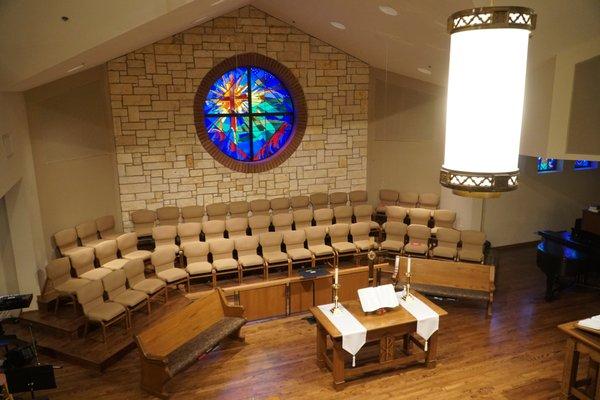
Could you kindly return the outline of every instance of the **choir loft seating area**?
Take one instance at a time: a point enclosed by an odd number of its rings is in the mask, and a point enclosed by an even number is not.
[[[0,228],[0,400],[34,399],[456,399],[600,399],[600,142],[597,130],[600,120],[600,5],[597,0],[492,2],[464,0],[370,2],[353,0],[205,0],[129,2],[7,1],[0,6]]]

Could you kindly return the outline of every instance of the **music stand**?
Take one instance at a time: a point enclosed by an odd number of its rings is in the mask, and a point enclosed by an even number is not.
[[[31,399],[36,399],[34,391],[39,390],[53,389],[57,387],[52,364],[51,365],[40,365],[38,366],[26,367],[14,369],[9,369],[5,371],[6,378],[8,389],[10,393],[15,393],[30,392],[31,396]],[[38,398],[38,400],[48,399],[47,397]]]

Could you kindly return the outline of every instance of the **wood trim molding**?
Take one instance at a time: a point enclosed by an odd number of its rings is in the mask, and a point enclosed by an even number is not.
[[[303,138],[307,122],[307,111],[306,102],[303,90],[298,80],[288,68],[276,60],[257,53],[244,53],[226,59],[215,66],[206,74],[198,88],[194,100],[194,118],[197,134],[202,145],[214,159],[223,165],[235,171],[246,173],[255,173],[267,171],[280,165],[290,157],[296,150]],[[249,162],[238,161],[224,154],[210,139],[204,123],[204,102],[212,84],[225,73],[237,67],[250,65],[255,66],[266,70],[278,78],[284,85],[290,94],[294,109],[294,123],[291,136],[287,144],[274,155],[264,160]]]

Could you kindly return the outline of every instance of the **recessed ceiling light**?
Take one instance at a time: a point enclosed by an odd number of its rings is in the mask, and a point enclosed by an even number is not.
[[[334,27],[341,30],[345,30],[346,28],[346,26],[340,22],[332,21],[329,23]]]
[[[428,75],[431,75],[432,73],[430,67],[420,67],[416,69],[421,73]]]
[[[398,14],[397,10],[389,6],[380,5],[379,8],[379,10],[385,14],[392,16],[397,16]]]
[[[216,0],[218,1],[214,1],[211,5],[211,6],[215,6],[222,3],[226,1],[227,0]]]
[[[85,63],[82,63],[78,65],[73,67],[66,71],[68,72],[68,73],[76,71],[83,68],[85,65]]]

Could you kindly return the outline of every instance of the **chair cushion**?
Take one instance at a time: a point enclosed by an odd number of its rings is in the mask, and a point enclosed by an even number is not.
[[[187,277],[188,275],[186,271],[182,269],[178,268],[170,268],[164,271],[160,272],[156,274],[158,278],[168,283],[174,282]]]
[[[124,233],[115,233],[117,232],[109,233],[107,232],[102,234],[102,239],[107,240],[116,240],[117,238],[118,237],[122,235]]]
[[[426,244],[411,242],[409,242],[409,243],[405,245],[404,250],[411,253],[420,254],[426,254],[428,250],[428,246]]]
[[[162,280],[154,278],[146,278],[133,286],[132,289],[144,292],[151,295],[157,292],[166,286],[165,282]]]
[[[100,280],[113,271],[109,270],[111,269],[104,268],[100,267],[102,268],[95,268],[92,270],[86,272],[79,276],[79,278],[81,278],[91,280]]]
[[[187,265],[186,270],[190,275],[194,275],[211,273],[213,268],[212,264],[206,261],[201,261],[197,262],[191,263]]]
[[[168,356],[170,373],[174,375],[194,363],[199,356],[209,351],[216,346],[219,342],[230,334],[241,328],[246,322],[245,318],[235,317],[223,317],[223,318],[202,332],[196,337],[177,349]]]
[[[242,267],[259,266],[264,264],[264,262],[263,258],[258,255],[254,254],[248,254],[250,255],[239,256],[238,259],[239,263]]]
[[[213,263],[214,268],[218,271],[230,270],[237,269],[238,265],[237,261],[235,259],[231,258],[225,258],[227,259],[214,260]]]
[[[68,257],[76,253],[86,249],[86,247],[76,247],[66,250],[60,250],[61,254],[67,257]]]
[[[458,251],[458,253],[460,260],[464,260],[477,262],[481,262],[483,258],[483,254],[482,252],[469,250],[462,249]]]
[[[434,247],[432,253],[433,255],[437,257],[450,258],[450,259],[454,258],[457,254],[457,250],[456,248],[444,247]]]
[[[329,246],[322,244],[318,244],[320,245],[309,246],[309,250],[316,256],[320,256],[331,255],[333,254],[333,249]]]
[[[112,301],[129,307],[133,307],[137,305],[148,298],[147,294],[141,291],[127,289],[125,292],[113,298]]]
[[[280,252],[270,252],[268,253],[263,253],[263,257],[265,261],[266,261],[270,264],[287,262],[288,260],[288,256],[286,253]]]
[[[391,250],[400,252],[404,247],[404,242],[393,240],[386,240],[381,243],[380,248],[386,250]]]
[[[154,251],[156,251],[160,249],[169,249],[174,253],[178,254],[180,249],[179,246],[173,243],[174,244],[167,244],[159,245],[155,247]]]
[[[335,243],[332,243],[332,247],[339,253],[356,252],[356,247],[353,243],[347,242],[339,242]]]
[[[94,248],[100,244],[107,241],[108,240],[102,239],[98,239],[86,243],[83,247],[87,247]]]
[[[115,259],[104,264],[102,267],[105,268],[112,270],[119,270],[123,268],[123,266],[127,264],[130,260],[124,259]]]
[[[89,310],[87,315],[90,320],[97,321],[109,321],[123,313],[125,309],[123,305],[110,301],[109,302],[105,302]]]
[[[356,240],[358,241],[354,241],[355,246],[360,250],[363,251],[369,250],[373,248],[374,248],[374,242],[373,242],[370,240]]]
[[[291,249],[287,251],[287,253],[292,260],[299,260],[308,259],[312,258],[312,254],[308,249],[304,248],[297,248],[295,249]]]
[[[59,292],[70,294],[74,294],[77,290],[78,289],[88,284],[89,280],[85,279],[73,278],[55,287],[55,289]]]
[[[145,261],[150,259],[152,253],[150,251],[144,250],[137,250],[122,256],[124,259],[131,260],[141,259]]]

